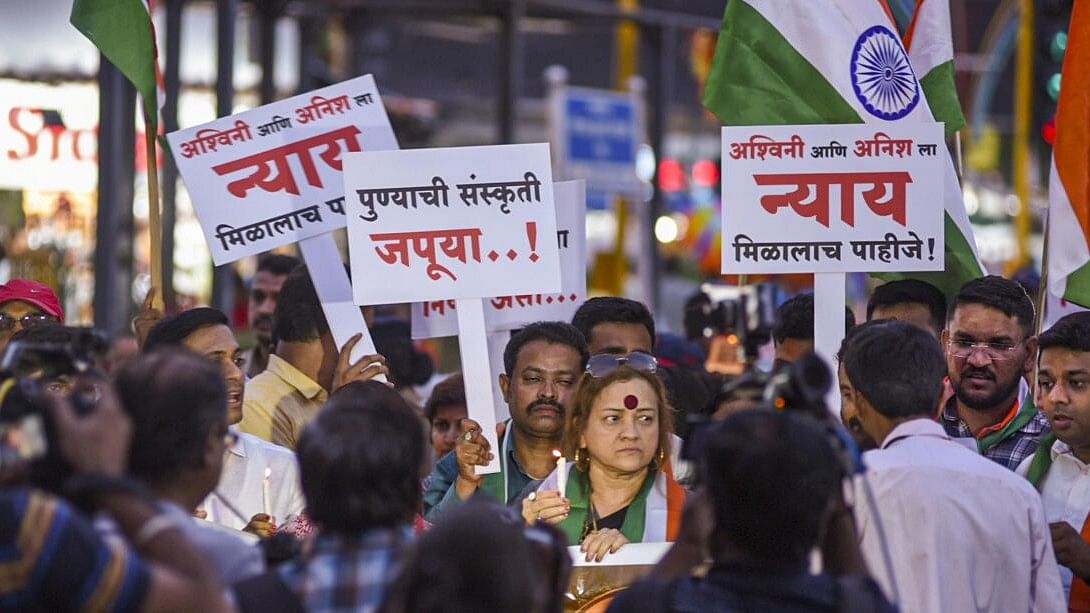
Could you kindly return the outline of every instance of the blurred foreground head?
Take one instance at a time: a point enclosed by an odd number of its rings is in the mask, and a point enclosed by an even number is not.
[[[553,527],[543,523],[527,528],[521,518],[503,508],[478,497],[444,515],[443,520],[418,540],[386,604],[385,611],[424,613],[465,613],[481,611],[504,613],[532,613],[559,612],[570,572],[570,559],[563,534]]]
[[[819,538],[830,499],[840,482],[840,469],[825,432],[818,423],[806,415],[768,410],[749,410],[732,415],[722,422],[709,439],[705,453],[707,486],[714,509],[716,526],[713,543],[713,556],[780,565],[803,566]]]

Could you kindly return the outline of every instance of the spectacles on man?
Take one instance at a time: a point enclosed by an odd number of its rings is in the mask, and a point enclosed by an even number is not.
[[[640,372],[653,373],[657,372],[657,360],[653,355],[637,351],[624,355],[602,354],[592,356],[588,362],[585,372],[598,379],[605,376],[622,366],[626,366]]]
[[[962,358],[968,358],[977,350],[983,351],[990,360],[999,361],[1013,358],[1022,341],[1017,343],[995,342],[979,342],[962,339],[952,339],[947,342],[948,351],[951,356]]]
[[[17,318],[0,312],[0,331],[6,332],[14,329],[17,323],[20,323],[22,328],[24,329],[48,323],[58,323],[57,319],[44,313],[38,313],[28,314]]]

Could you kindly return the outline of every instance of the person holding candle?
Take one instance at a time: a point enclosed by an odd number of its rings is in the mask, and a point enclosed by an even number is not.
[[[552,452],[560,447],[565,417],[571,405],[576,383],[589,358],[584,337],[574,326],[562,322],[537,322],[527,326],[512,336],[504,351],[504,371],[498,379],[511,415],[498,439],[499,449],[491,449],[478,424],[470,419],[463,419],[456,449],[439,460],[428,478],[424,498],[425,519],[435,524],[445,510],[461,504],[479,491],[502,504],[512,504],[533,482],[544,478],[555,469],[556,461]],[[491,456],[499,456],[501,472],[481,476],[475,473],[476,466],[487,465]]]
[[[543,481],[534,493],[522,500],[522,514],[528,524],[544,521],[558,525],[572,544],[578,543],[588,559],[599,561],[628,542],[673,541],[676,535],[686,494],[673,477],[669,462],[671,451],[672,413],[662,384],[655,374],[657,363],[654,357],[641,351],[625,355],[600,354],[591,358],[577,388],[564,428],[563,455],[574,460],[564,466],[570,469],[563,492],[558,488],[564,470],[559,468]]]
[[[212,308],[202,307],[185,311],[161,321],[148,332],[143,349],[148,352],[167,347],[185,347],[218,366],[228,391],[227,421],[237,438],[225,454],[220,481],[209,497],[198,506],[203,518],[215,524],[265,537],[275,533],[278,524],[285,525],[303,512],[304,504],[296,460],[291,450],[267,442],[253,435],[237,432],[237,425],[243,417],[244,377],[241,367],[241,351],[224,313]]]

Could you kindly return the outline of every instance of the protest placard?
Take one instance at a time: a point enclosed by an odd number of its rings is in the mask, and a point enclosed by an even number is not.
[[[185,182],[216,266],[344,227],[342,160],[345,152],[396,149],[398,145],[372,77],[367,75],[166,135],[174,159]]]
[[[219,265],[298,241],[338,348],[357,332],[363,335],[351,354],[352,361],[376,352],[361,313],[351,301],[351,286],[330,232],[346,225],[341,157],[345,151],[397,149],[397,142],[372,77],[367,75],[166,135],[175,161],[187,186],[215,264]],[[305,181],[298,180],[299,169]]]
[[[473,147],[364,152],[345,155],[346,200],[352,270],[365,271],[369,281],[353,283],[356,304],[381,304],[560,292],[560,265],[548,144]]]
[[[579,306],[586,298],[586,267],[585,196],[584,181],[554,182],[554,194],[557,224],[557,241],[561,265],[561,292],[554,294],[530,294],[493,297],[485,301],[485,315],[486,327],[489,332],[515,329],[536,321],[569,321]],[[458,335],[454,300],[440,300],[412,304],[412,333],[414,340]]]
[[[722,128],[722,228],[722,271],[726,273],[866,272],[943,270],[943,177],[945,149],[942,124],[903,123],[877,126],[868,124],[726,127]]]
[[[495,429],[496,417],[492,397],[483,298],[494,296],[557,293],[561,288],[559,249],[556,240],[556,220],[548,144],[529,144],[400,151],[351,153],[345,156],[345,211],[347,215],[354,298],[357,305],[454,300],[469,417],[478,422],[492,449],[499,449]],[[486,467],[477,467],[478,475],[499,471],[499,455]]]

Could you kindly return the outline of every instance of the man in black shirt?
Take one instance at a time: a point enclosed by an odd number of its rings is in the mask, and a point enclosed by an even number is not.
[[[849,511],[837,493],[843,472],[822,426],[805,415],[751,409],[728,417],[709,437],[705,448],[706,489],[691,497],[678,540],[649,578],[630,587],[611,604],[610,613],[645,611],[778,612],[894,611],[875,582],[866,575]],[[816,575],[808,573],[809,554],[816,545],[822,548],[824,572]],[[691,570],[704,561],[709,551],[714,563],[704,578],[691,577]]]

